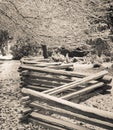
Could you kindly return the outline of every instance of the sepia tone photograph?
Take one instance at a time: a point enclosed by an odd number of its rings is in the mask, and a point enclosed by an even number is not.
[[[113,52],[113,0],[0,0],[0,130],[113,130]]]

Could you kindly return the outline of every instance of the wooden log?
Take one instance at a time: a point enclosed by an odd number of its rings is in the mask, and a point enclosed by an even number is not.
[[[74,66],[73,65],[72,63],[67,63],[69,64],[62,64],[58,66],[49,66],[49,68],[56,69],[66,69]]]
[[[24,107],[28,107],[29,105],[32,101],[31,100],[27,100],[29,101],[21,102],[21,103]]]
[[[23,73],[28,73],[30,71],[26,70],[22,70],[20,73],[20,77],[22,74]]]
[[[34,72],[29,72],[27,73],[21,73],[21,77],[22,76],[27,78],[28,77],[32,79],[36,79],[36,78],[45,80],[54,81],[68,83],[73,81],[73,80],[60,77],[61,76],[57,77],[50,75],[52,76],[49,76],[45,74],[46,75],[41,75]]]
[[[74,98],[72,101],[78,103],[82,102],[90,98],[101,94],[106,93],[106,91],[112,88],[111,86],[108,85],[104,86],[101,88],[94,89],[96,90],[93,92],[91,92],[87,94]],[[77,99],[77,100],[76,101],[76,99]]]
[[[80,114],[71,112],[72,111],[65,110],[65,109],[52,106],[51,106],[47,104],[43,104],[36,101],[33,102],[29,104],[31,108],[32,106],[34,110],[35,109],[39,109],[48,111],[52,113],[59,114],[61,116],[67,117],[73,119],[79,120],[80,121],[85,122],[89,124],[97,126],[103,128],[110,128],[109,125],[110,127],[111,123],[107,123],[107,122],[96,119],[95,120],[92,118],[87,117]]]
[[[105,85],[105,84],[101,82],[99,83],[98,83],[94,85],[88,87],[81,90],[79,90],[76,92],[71,93],[61,97],[60,98],[68,100],[76,97],[81,96],[90,92]]]
[[[60,75],[64,76],[75,77],[82,78],[86,76],[87,75],[82,73],[78,72],[80,73],[76,72],[72,72],[61,70],[57,70],[48,68],[34,67],[23,65],[19,66],[24,70],[29,70],[37,72],[45,73],[49,74]]]
[[[68,122],[60,119],[56,119],[56,118],[41,114],[34,112],[33,111],[30,115],[30,117],[34,119],[45,123],[52,124],[52,125],[60,127],[64,129],[71,130],[88,130],[88,128],[85,128],[81,126],[79,126],[71,122]]]
[[[45,44],[41,45],[42,47],[42,48],[44,59],[47,59],[48,58],[47,45],[43,45]]]
[[[98,80],[107,84],[110,84],[112,81],[112,77],[108,75],[103,76],[102,78],[98,79]]]
[[[21,102],[24,102],[30,100],[30,97],[29,96],[25,96],[21,98]]]
[[[51,63],[39,62],[31,64],[30,64],[28,60],[28,62],[26,61],[23,63],[28,66],[37,67],[53,67],[53,68],[61,65],[61,62],[55,62]],[[61,68],[65,67],[64,68],[67,66],[61,66]],[[73,66],[71,65],[66,65],[69,66]],[[60,67],[59,66],[59,68],[60,68]]]
[[[31,56],[29,57],[24,57],[19,60],[21,61],[25,60],[26,62],[26,60],[30,61],[35,60],[35,61],[44,59],[44,57],[42,56],[39,57],[35,56],[36,57]]]
[[[68,90],[68,89],[77,87],[79,85],[84,84],[92,80],[98,79],[102,77],[108,73],[107,71],[101,71],[101,72],[91,75],[79,80],[66,84],[56,88],[54,88],[50,90],[45,91],[44,93],[48,93],[52,95],[55,94],[57,94],[63,91]]]
[[[27,119],[31,122],[36,123],[46,128],[48,128],[52,130],[67,130],[62,128],[61,128],[57,126],[52,125],[44,122],[42,122],[38,120],[32,119],[34,118],[31,118]]]
[[[71,82],[77,79],[78,78],[73,79],[75,78],[71,79],[68,79],[60,77],[56,77],[52,75],[51,76],[51,77],[47,75],[46,76],[46,72],[45,75],[39,74],[41,73],[34,72],[30,72],[26,70],[24,72],[23,70],[20,74],[20,76],[23,76],[33,78],[43,79],[46,80],[55,81],[67,83]],[[92,83],[91,84],[98,82],[98,81],[102,82],[104,82],[106,84],[110,84],[112,80],[112,77],[108,75],[104,75],[104,76],[98,79],[97,80],[97,81],[93,81],[93,80],[88,83]]]
[[[21,113],[23,116],[27,114],[30,114],[33,110],[32,109],[28,107],[29,108],[24,108],[21,112]]]
[[[36,87],[40,89],[40,88],[44,89],[43,88],[51,89],[55,87],[53,86],[52,86],[48,85],[50,86],[46,85],[40,84],[42,85],[38,84],[32,83],[21,82],[20,84],[22,89],[23,88],[25,87],[26,89],[27,86],[32,88],[33,85],[34,89]]]
[[[23,86],[20,88],[27,88],[38,91],[42,91],[40,92],[44,91],[54,88],[54,87],[49,88],[51,87],[49,86],[50,87],[46,86],[42,86],[36,85],[31,85],[23,83],[21,86]],[[65,91],[69,93],[70,92],[74,92],[78,90],[76,89],[70,89]]]
[[[63,77],[64,78],[60,77],[57,77],[50,75],[49,76],[45,74],[46,75],[42,75],[39,73],[33,72],[23,71],[25,72],[21,72],[20,76],[28,78],[28,77],[32,79],[38,78],[39,79],[47,80],[51,81],[55,81],[67,83],[71,82],[77,79],[76,77],[76,79],[72,78],[74,79],[67,79]],[[102,78],[98,79],[96,80],[98,81],[93,80],[89,82],[89,84],[93,84],[99,82],[97,81],[101,82],[105,82],[103,83],[107,84],[111,83],[112,79],[112,77],[107,75],[103,76]]]
[[[49,88],[42,86],[44,87],[40,86],[36,86],[30,85],[26,85],[25,88],[29,88],[37,91],[44,91],[49,89]]]
[[[95,108],[92,108],[88,107],[78,104],[74,103],[58,98],[51,96],[47,94],[45,94],[38,92],[28,89],[23,88],[22,91],[25,94],[31,95],[37,98],[37,100],[42,101],[48,104],[49,105],[54,106],[65,109],[66,110],[70,111],[74,113],[80,114],[91,119],[93,119],[94,123],[97,118],[98,120],[106,122],[106,128],[108,128],[113,129],[113,113],[111,112],[99,110]],[[82,117],[81,119],[83,119]]]
[[[40,57],[36,58],[32,59],[34,58],[30,59],[32,58],[23,58],[19,61],[22,63],[33,64],[37,64],[37,62],[50,62],[50,59],[38,58]]]
[[[48,88],[51,88],[60,86],[66,83],[58,83],[53,81],[49,81],[37,79],[33,79],[27,78],[29,79],[23,79],[22,81],[26,83],[26,84],[35,85],[35,86],[40,85],[48,86]]]

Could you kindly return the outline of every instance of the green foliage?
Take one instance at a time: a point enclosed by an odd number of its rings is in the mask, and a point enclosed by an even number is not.
[[[30,39],[25,40],[21,39],[18,39],[16,43],[17,44],[14,44],[11,48],[12,53],[13,57],[13,59],[14,59],[18,60],[25,56],[29,56],[30,55],[34,56],[37,55],[39,48],[39,44],[35,43],[31,41],[30,40]]]

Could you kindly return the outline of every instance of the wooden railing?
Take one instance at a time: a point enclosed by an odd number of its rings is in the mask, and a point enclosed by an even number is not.
[[[108,73],[107,71],[103,71],[89,75],[89,74],[78,73],[74,71],[65,71],[73,68],[73,64],[51,63],[48,59],[44,59],[46,60],[39,58],[41,59],[35,59],[31,60],[27,59],[22,59],[21,61],[21,65],[19,69],[21,78],[21,86],[23,95],[22,102],[26,107],[25,108],[22,112],[22,119],[26,119],[26,118],[30,121],[36,122],[48,128],[50,128],[54,130],[88,130],[89,128],[84,127],[79,124],[76,123],[76,121],[84,122],[88,124],[106,129],[111,130],[113,129],[113,113],[106,111],[104,111],[94,108],[87,107],[79,104],[76,104],[88,98],[93,96],[99,92],[105,91],[112,88],[109,85],[112,79],[111,77],[107,75]],[[56,118],[58,114],[62,118]],[[68,119],[67,122],[64,118]],[[74,121],[70,121],[70,119],[72,120]]]

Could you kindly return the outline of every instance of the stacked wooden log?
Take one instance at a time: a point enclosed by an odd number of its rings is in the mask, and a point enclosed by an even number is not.
[[[26,109],[21,113],[25,116],[22,117],[27,117],[29,120],[50,128],[60,130],[85,130],[88,128],[82,127],[74,122],[67,121],[60,119],[56,118],[56,114],[65,117],[70,118],[73,120],[81,121],[84,122],[104,128],[109,129],[109,130],[113,129],[113,113],[99,110],[97,109],[86,107],[72,102],[73,100],[77,102],[82,100],[91,96],[96,92],[101,92],[112,88],[109,85],[112,79],[110,76],[107,76],[108,72],[106,71],[102,71],[95,74],[88,75],[86,74],[79,73],[72,71],[66,71],[65,69],[72,67],[72,64],[51,63],[48,59],[43,59],[41,58],[37,60],[22,59],[21,62],[22,63],[19,70],[20,72],[22,82],[21,85],[24,96],[21,101],[27,106]]]

